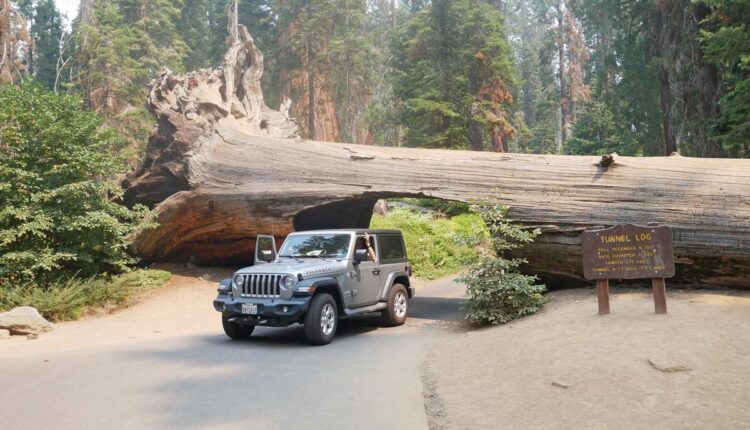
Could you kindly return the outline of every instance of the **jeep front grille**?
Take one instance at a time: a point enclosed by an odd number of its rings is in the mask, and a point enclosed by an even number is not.
[[[280,298],[280,282],[284,275],[260,274],[250,274],[248,275],[242,275],[243,282],[241,286],[242,296],[244,297],[267,298]]]

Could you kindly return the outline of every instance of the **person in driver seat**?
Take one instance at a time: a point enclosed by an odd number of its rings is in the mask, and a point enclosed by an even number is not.
[[[355,252],[362,249],[366,249],[369,257],[369,261],[376,261],[376,254],[371,244],[369,234],[365,232],[364,237],[357,238],[355,245]]]

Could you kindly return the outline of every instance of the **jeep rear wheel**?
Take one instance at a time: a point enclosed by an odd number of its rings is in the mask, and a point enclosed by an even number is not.
[[[387,308],[382,313],[384,321],[388,326],[398,326],[404,324],[407,318],[408,310],[408,293],[405,287],[401,284],[394,284],[390,289],[387,300]]]
[[[222,314],[222,324],[225,332],[228,337],[234,340],[241,340],[250,337],[254,330],[255,326],[249,325],[244,325],[231,321],[232,315],[226,314]]]
[[[308,342],[314,345],[324,345],[330,343],[335,335],[338,324],[338,314],[336,301],[330,294],[322,293],[314,296],[312,300],[308,311],[304,319],[304,326],[306,338]]]

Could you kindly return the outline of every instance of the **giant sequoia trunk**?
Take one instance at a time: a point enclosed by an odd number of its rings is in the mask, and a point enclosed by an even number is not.
[[[288,139],[294,129],[284,115],[270,111],[263,103],[258,82],[261,74],[239,70],[243,67],[262,69],[261,58],[245,31],[240,43],[233,45],[222,70],[179,77],[167,72],[155,84],[148,99],[159,125],[151,139],[145,164],[127,182],[126,198],[129,203],[142,202],[153,205],[160,227],[142,232],[134,240],[134,251],[146,261],[190,261],[203,264],[249,263],[256,233],[272,234],[280,239],[292,231],[317,228],[366,227],[370,221],[373,205],[381,197],[424,196],[463,201],[498,201],[511,207],[510,216],[520,222],[542,226],[545,234],[523,253],[530,261],[529,270],[571,281],[582,276],[580,232],[586,228],[624,223],[658,222],[673,227],[680,279],[711,284],[750,286],[750,161],[668,157],[641,158],[619,157],[610,167],[600,167],[598,157],[505,154],[350,145]],[[245,102],[235,102],[255,111],[231,108],[239,93]],[[233,88],[230,76],[244,76]]]
[[[290,112],[297,120],[304,135],[313,139],[334,142],[339,142],[341,137],[333,91],[333,84],[330,78],[329,70],[321,70],[320,61],[316,61],[316,51],[323,48],[306,41],[302,46],[297,46],[295,42],[306,15],[303,9],[310,7],[305,3],[297,13],[297,17],[287,26],[282,31],[279,43],[284,47],[282,65],[280,74],[282,98],[291,101]]]

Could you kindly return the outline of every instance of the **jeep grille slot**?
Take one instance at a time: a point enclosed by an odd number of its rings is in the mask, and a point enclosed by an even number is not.
[[[280,298],[280,283],[283,275],[267,274],[250,274],[248,275],[243,275],[242,292],[242,297],[269,298]]]

